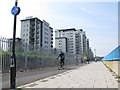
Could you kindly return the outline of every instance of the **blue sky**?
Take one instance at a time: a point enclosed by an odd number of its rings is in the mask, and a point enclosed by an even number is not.
[[[87,36],[90,40],[90,45],[92,48],[92,50],[96,49],[97,53],[97,55],[101,56],[105,56],[115,48],[117,47],[118,43],[118,2],[80,2],[76,1],[66,2],[44,2],[40,0],[17,0],[19,1],[18,5],[19,5],[21,9],[21,13],[18,15],[17,24],[17,29],[16,36],[19,37],[20,37],[21,22],[20,21],[21,19],[25,19],[25,17],[30,16],[37,17],[42,20],[43,19],[50,23],[50,26],[54,28],[55,29],[74,28],[78,29],[82,29],[85,31],[86,31]],[[14,5],[14,0],[3,0],[0,6],[0,10],[1,10],[3,14],[0,15],[1,23],[1,27],[0,36],[8,37],[11,38],[13,33],[13,16],[11,13],[11,9]],[[6,5],[7,7],[4,6]],[[2,8],[5,7],[4,9]]]
[[[49,14],[48,18],[51,19],[50,22],[52,26],[59,29],[60,28],[72,28],[74,27],[78,29],[81,28],[86,31],[87,36],[90,40],[90,45],[94,51],[95,48],[97,52],[97,55],[101,56],[105,56],[106,55],[116,47],[117,47],[118,43],[117,44],[118,40],[118,3],[116,2],[68,2],[62,2],[60,3],[48,3],[49,13]]]

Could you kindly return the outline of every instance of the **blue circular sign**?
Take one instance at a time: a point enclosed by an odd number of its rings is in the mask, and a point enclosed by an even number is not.
[[[20,8],[16,6],[14,6],[11,11],[12,14],[15,15],[19,14],[20,10]]]

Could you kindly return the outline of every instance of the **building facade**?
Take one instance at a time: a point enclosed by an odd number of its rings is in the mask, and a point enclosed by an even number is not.
[[[26,19],[22,20],[21,21],[21,38],[23,43],[27,43],[28,47],[29,45],[29,50],[40,50],[41,46],[42,47],[46,49],[50,49],[53,48],[53,28],[50,27],[48,22],[47,22],[44,20],[42,21],[36,17],[35,18],[31,17],[27,17]],[[24,47],[24,44],[23,45]]]
[[[8,51],[12,49],[13,39],[14,38],[9,38],[8,41],[8,47],[7,50],[8,48],[7,52]],[[22,44],[22,39],[20,38],[15,38],[15,45],[17,46],[21,46]]]
[[[56,39],[55,44],[57,49],[64,52],[67,52],[67,38],[65,37],[56,37]]]
[[[72,28],[70,29],[56,29],[55,32],[55,48],[61,50],[65,52],[68,52],[70,54],[79,54],[81,56],[85,55],[83,54],[85,53],[87,57],[92,56],[88,54],[90,54],[89,43],[89,39],[87,39],[85,31],[81,30],[83,29],[78,29]],[[66,42],[65,44],[62,40],[61,42],[61,37],[63,41],[63,38],[65,42]]]

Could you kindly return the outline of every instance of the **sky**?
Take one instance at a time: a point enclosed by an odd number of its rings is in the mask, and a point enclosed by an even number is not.
[[[94,49],[96,49],[96,52],[97,56],[105,56],[118,46],[118,4],[117,0],[88,0],[84,0],[84,2],[80,0],[55,0],[30,0],[18,0],[18,5],[21,9],[21,11],[19,15],[17,17],[17,28],[16,37],[20,37],[21,24],[20,20],[24,19],[29,16],[37,17],[42,20],[46,20],[54,30],[57,29],[63,29],[70,28],[83,29],[86,33],[87,37],[88,37],[90,42],[90,46],[94,53]],[[2,12],[0,15],[1,25],[0,36],[10,38],[12,38],[13,34],[13,23],[14,17],[11,13],[11,10],[14,5],[15,0],[2,0],[1,3],[0,7],[0,11]]]

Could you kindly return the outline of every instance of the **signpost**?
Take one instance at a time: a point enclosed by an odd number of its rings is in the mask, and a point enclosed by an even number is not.
[[[18,1],[17,0],[15,1],[15,5],[12,9],[11,12],[14,16],[14,20],[13,33],[13,37],[12,50],[10,64],[10,89],[15,89],[16,87],[16,62],[15,49],[15,44],[16,30],[16,22],[17,16],[20,12],[20,8],[18,7],[17,6]]]

